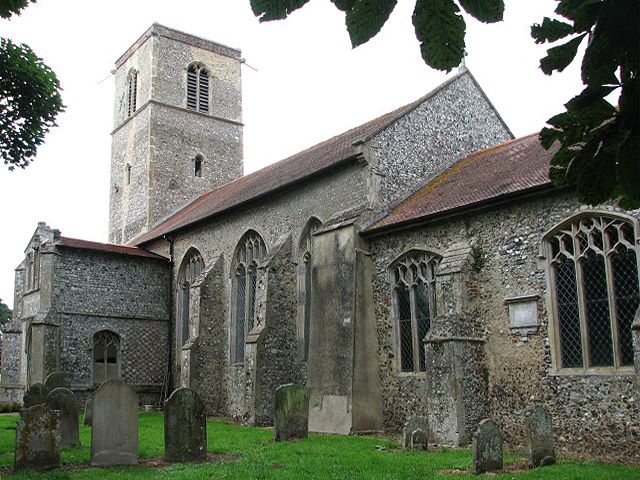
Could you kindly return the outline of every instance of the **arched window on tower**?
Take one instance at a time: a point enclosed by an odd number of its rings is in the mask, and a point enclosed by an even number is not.
[[[426,370],[424,346],[423,341],[430,328],[431,322],[436,317],[435,276],[440,258],[425,251],[414,250],[404,255],[392,264],[389,271],[393,292],[397,334],[397,349],[400,355],[400,371],[405,372],[422,372]]]
[[[137,109],[137,72],[135,69],[131,69],[128,74],[127,79],[127,89],[126,93],[127,97],[127,118],[133,115]]]
[[[202,177],[203,167],[203,158],[201,155],[197,155],[194,160],[194,176],[199,178]]]
[[[93,339],[93,384],[100,384],[107,380],[120,377],[120,337],[115,333],[109,330],[103,330],[94,334]]]
[[[203,113],[209,113],[209,73],[205,66],[198,63],[194,63],[189,66],[187,70],[187,108],[196,111]]]
[[[557,368],[579,371],[602,369],[632,368],[634,363],[631,326],[640,302],[638,263],[639,248],[634,224],[628,220],[605,214],[588,214],[579,216],[557,227],[545,237],[546,256],[548,260],[551,299],[553,307],[554,349]]]
[[[191,249],[184,258],[180,267],[178,277],[177,308],[177,329],[178,347],[183,346],[189,338],[190,295],[190,291],[194,281],[201,273],[205,267],[202,257],[197,249]]]
[[[321,226],[321,222],[313,216],[307,223],[301,236],[299,245],[298,281],[298,328],[299,344],[302,350],[301,356],[304,361],[308,361],[309,347],[309,338],[311,322],[311,307],[313,290],[311,260],[312,262],[312,236]]]
[[[234,363],[242,363],[244,359],[246,335],[254,328],[256,311],[257,270],[260,262],[266,257],[267,252],[265,244],[262,238],[257,232],[249,231],[243,237],[238,244],[233,260],[232,269],[232,276],[234,303],[232,336],[233,334],[233,350],[232,355]]]

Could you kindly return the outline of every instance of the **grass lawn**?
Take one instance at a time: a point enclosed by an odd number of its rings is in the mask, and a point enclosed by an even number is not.
[[[396,441],[357,436],[311,435],[306,441],[274,443],[272,439],[272,431],[268,429],[235,426],[216,420],[208,420],[208,449],[210,453],[221,455],[221,459],[213,463],[191,464],[175,464],[158,467],[141,466],[137,467],[87,468],[90,455],[90,429],[82,426],[80,434],[83,447],[62,450],[63,468],[40,474],[27,471],[12,476],[9,470],[13,464],[16,416],[0,416],[0,478],[23,479],[94,479],[98,480],[123,479],[280,479],[310,480],[315,479],[376,479],[385,480],[445,478],[454,480],[486,478],[470,475],[471,455],[470,450],[441,450],[425,453],[402,451]],[[600,464],[562,459],[560,464],[535,470],[506,473],[490,477],[504,479],[593,480],[640,479],[640,468]],[[163,419],[160,413],[141,413],[139,423],[139,449],[141,458],[161,457],[163,453]],[[509,462],[523,461],[518,457],[508,457]]]

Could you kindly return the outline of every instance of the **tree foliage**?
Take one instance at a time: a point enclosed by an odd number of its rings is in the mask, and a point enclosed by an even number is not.
[[[24,168],[36,157],[37,147],[41,145],[50,128],[56,125],[55,118],[64,108],[61,97],[59,82],[54,72],[25,44],[17,45],[5,38],[0,38],[0,155],[10,171],[17,167]],[[29,0],[0,0],[0,16],[4,18],[17,14],[30,3]]]
[[[566,111],[549,119],[540,136],[543,147],[560,146],[552,159],[550,177],[557,186],[570,185],[575,187],[579,200],[593,205],[612,198],[625,208],[640,208],[640,91],[638,75],[640,40],[640,0],[556,0],[558,4],[555,12],[562,20],[547,17],[531,28],[531,35],[537,43],[554,43],[540,63],[541,70],[548,75],[555,71],[561,72],[574,61],[582,44],[587,44],[582,61],[582,78],[585,89],[565,105]],[[488,23],[503,20],[504,0],[416,0],[412,20],[422,57],[429,66],[447,72],[461,63],[465,50],[465,22],[461,10],[481,21]],[[331,0],[336,7],[345,13],[346,27],[354,47],[366,42],[380,31],[395,7],[397,0]],[[306,4],[309,0],[249,0],[254,13],[262,21],[282,19]],[[605,98],[614,92],[619,92],[618,107],[612,106]]]
[[[586,88],[565,105],[566,111],[549,119],[540,136],[543,147],[549,148],[558,141],[560,147],[552,159],[550,176],[556,185],[570,185],[575,187],[580,201],[594,205],[613,198],[624,208],[640,208],[640,87],[639,82],[640,38],[640,2],[636,0],[559,0],[555,13],[567,21],[544,18],[543,23],[532,26],[531,33],[537,43],[565,42],[549,49],[540,63],[541,70],[548,75],[566,68],[577,56],[578,47],[586,41],[586,47],[581,66],[581,76]],[[610,104],[605,98],[615,92],[619,95],[617,108]]]
[[[12,312],[4,302],[0,298],[0,325],[2,325],[9,321],[11,317]]]

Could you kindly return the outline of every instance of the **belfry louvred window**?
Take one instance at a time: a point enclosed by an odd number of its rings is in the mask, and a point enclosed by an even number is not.
[[[552,299],[555,313],[556,351],[559,367],[565,369],[620,368],[633,366],[633,351],[631,325],[640,301],[638,269],[638,248],[633,223],[617,218],[596,215],[580,218],[572,223],[559,227],[547,237]]]
[[[130,117],[136,112],[137,108],[137,71],[133,69],[128,73],[127,79],[127,89],[126,93],[127,97],[127,116]]]
[[[435,317],[436,313],[435,290],[435,275],[439,261],[438,257],[423,251],[412,251],[394,262],[389,272],[393,286],[395,315],[398,335],[398,345],[400,357],[400,371],[405,372],[420,372],[426,370],[423,340],[430,328],[431,322]]]
[[[255,232],[248,232],[238,244],[234,258],[234,266],[233,287],[235,299],[235,305],[233,318],[234,324],[233,332],[234,338],[233,358],[235,362],[239,363],[244,361],[246,335],[256,326],[256,300],[258,263],[266,257],[266,246],[261,236]]]
[[[187,76],[187,109],[194,110],[203,113],[209,113],[209,72],[205,67],[199,64],[193,64],[188,67]]]

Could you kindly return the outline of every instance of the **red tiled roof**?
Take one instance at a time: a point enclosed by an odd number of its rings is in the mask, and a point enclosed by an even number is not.
[[[552,186],[548,176],[550,160],[554,153],[553,149],[547,151],[539,144],[538,133],[512,140],[471,154],[456,163],[430,182],[394,207],[390,213],[367,228],[365,234],[417,221],[491,200],[509,196],[543,186]]]
[[[139,248],[125,245],[95,242],[71,238],[61,236],[59,241],[56,245],[65,247],[92,250],[127,255],[157,259],[168,260],[164,257],[156,254]]]
[[[134,245],[141,245],[164,235],[226,211],[279,190],[356,157],[359,149],[354,144],[366,140],[397,120],[465,74],[466,71],[453,77],[425,96],[411,103],[296,154],[253,173],[239,178],[221,186],[201,196],[168,218],[156,225],[149,231],[128,242]]]

